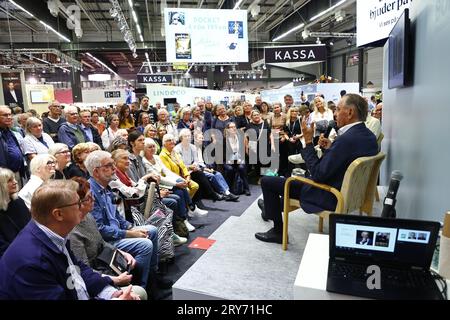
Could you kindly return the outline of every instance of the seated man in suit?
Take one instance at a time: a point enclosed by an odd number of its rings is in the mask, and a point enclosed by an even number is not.
[[[358,239],[357,243],[361,245],[372,245],[372,240],[369,236],[369,232],[365,231],[362,231],[361,234],[360,238]]]
[[[82,215],[80,211],[81,202],[77,193],[78,185],[75,181],[63,180],[55,180],[43,185],[35,191],[31,203],[31,211],[32,219],[7,249],[0,262],[0,299],[17,300],[27,300],[31,299],[42,300],[85,300],[95,297],[108,300],[115,298],[130,300],[138,299],[131,291],[131,286],[123,291],[112,286],[113,282],[110,277],[103,277],[75,258],[67,241],[67,237],[71,230],[80,222]]]
[[[300,152],[311,175],[310,178],[316,182],[326,184],[340,190],[346,170],[351,163],[359,157],[372,156],[377,155],[378,149],[375,135],[364,125],[367,116],[368,108],[367,102],[360,96],[355,94],[347,94],[340,101],[335,112],[337,124],[339,128],[337,139],[332,143],[327,139],[323,138],[318,142],[325,150],[324,155],[319,159],[313,145],[314,126],[308,127],[305,118],[302,122],[302,130],[306,145]],[[254,234],[256,238],[262,241],[269,242],[282,243],[282,214],[285,178],[281,177],[265,177],[260,180],[264,199],[264,210],[268,219],[274,220],[274,227],[267,232]],[[334,211],[337,201],[333,194],[295,181],[291,186],[289,197],[299,199],[302,209],[308,213],[314,213],[326,210]]]

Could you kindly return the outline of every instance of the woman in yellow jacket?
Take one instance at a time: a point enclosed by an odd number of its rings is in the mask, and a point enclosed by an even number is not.
[[[160,158],[165,166],[171,171],[185,179],[187,183],[187,187],[191,198],[194,199],[194,196],[199,189],[199,185],[195,181],[191,180],[190,174],[182,159],[180,155],[175,152],[172,152],[175,146],[175,138],[170,134],[166,134],[163,139],[162,143],[163,147],[159,155]]]

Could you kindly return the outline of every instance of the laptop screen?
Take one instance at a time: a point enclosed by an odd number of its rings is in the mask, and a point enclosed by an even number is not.
[[[330,257],[340,257],[349,260],[355,260],[370,263],[390,264],[396,266],[429,268],[434,251],[440,226],[438,222],[398,219],[391,219],[335,214],[330,215]]]

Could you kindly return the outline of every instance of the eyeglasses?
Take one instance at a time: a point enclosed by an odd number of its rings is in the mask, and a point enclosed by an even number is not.
[[[49,161],[45,164],[48,166],[56,165],[56,162],[54,161]]]
[[[78,209],[81,209],[81,207],[84,201],[82,200],[80,200],[74,203],[69,204],[57,207],[57,209],[60,209],[73,206],[76,205],[78,205]]]
[[[107,163],[109,164],[99,166],[95,168],[100,168],[104,167],[106,168],[113,169],[115,168],[115,164],[113,163]]]
[[[0,114],[0,117],[4,117],[7,118],[11,117],[12,119],[12,114],[10,113],[6,113],[8,114]]]
[[[71,152],[68,150],[62,150],[64,151],[60,151],[54,154],[67,154]]]

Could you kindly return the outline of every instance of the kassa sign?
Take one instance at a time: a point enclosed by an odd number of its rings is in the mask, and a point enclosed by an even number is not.
[[[138,74],[137,77],[138,83],[144,84],[161,83],[172,83],[172,75],[151,74]]]
[[[300,63],[305,62],[305,63],[325,61],[327,57],[327,53],[325,45],[308,45],[306,46],[294,46],[272,47],[268,47],[264,48],[265,59],[265,63]]]

